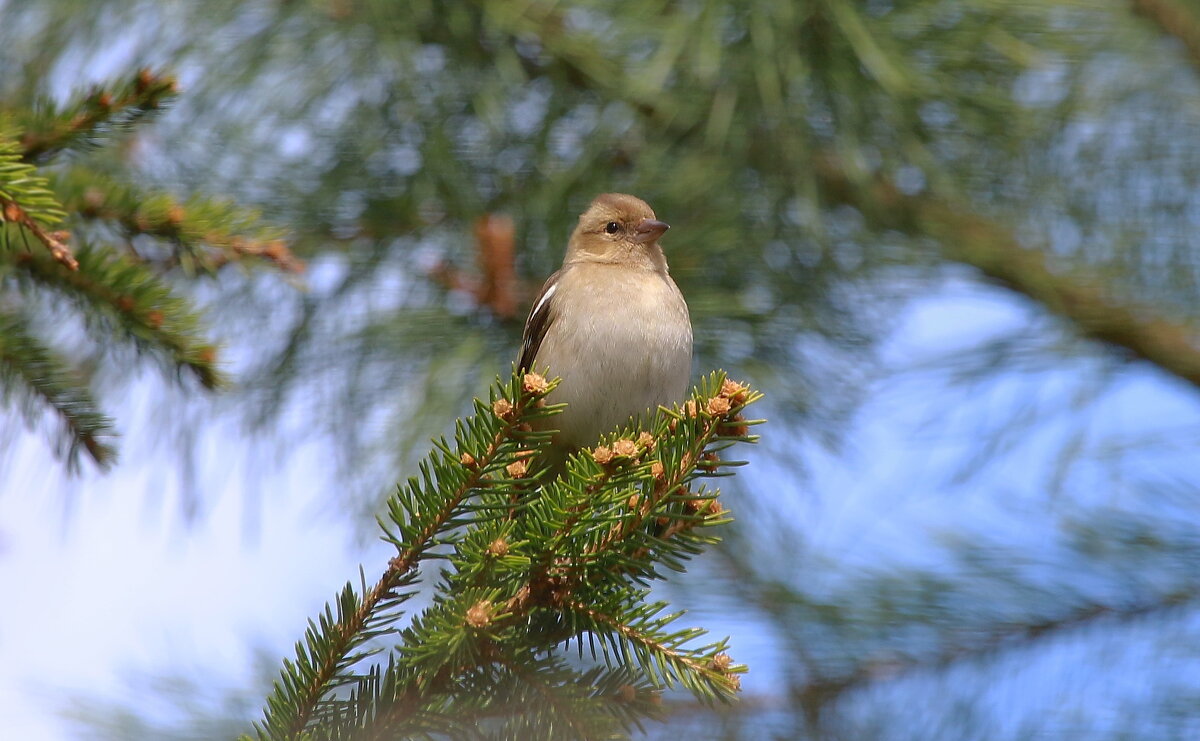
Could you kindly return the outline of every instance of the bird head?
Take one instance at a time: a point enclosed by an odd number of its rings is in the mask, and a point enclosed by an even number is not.
[[[669,229],[669,225],[657,219],[649,205],[640,199],[627,194],[609,193],[596,197],[580,217],[569,244],[566,262],[626,263],[665,270],[665,262],[657,240]]]

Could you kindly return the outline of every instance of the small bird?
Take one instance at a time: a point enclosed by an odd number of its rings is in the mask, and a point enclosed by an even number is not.
[[[535,300],[524,329],[519,365],[525,371],[544,372],[562,379],[548,401],[568,404],[563,413],[545,420],[545,428],[558,428],[552,447],[558,459],[550,464],[559,470],[568,453],[596,444],[600,436],[649,411],[683,400],[688,388],[692,357],[692,330],[686,301],[670,276],[659,239],[669,228],[644,201],[631,195],[611,193],[598,196],[581,216],[570,239],[562,268],[549,277]]]

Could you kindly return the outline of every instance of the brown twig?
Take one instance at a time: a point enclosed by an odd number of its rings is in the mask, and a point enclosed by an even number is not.
[[[16,202],[0,196],[0,213],[3,217],[3,221],[15,223],[32,233],[46,248],[55,260],[71,270],[78,270],[78,263],[69,247],[62,241],[70,235],[66,232],[50,232],[45,229]]]
[[[1152,21],[1164,32],[1180,41],[1193,65],[1200,67],[1200,24],[1190,11],[1171,0],[1130,0],[1133,12]]]
[[[448,290],[466,293],[473,298],[477,306],[486,308],[499,318],[507,320],[516,317],[520,290],[520,284],[516,276],[515,263],[515,226],[509,217],[499,214],[490,213],[482,216],[476,221],[474,229],[480,272],[480,276],[472,276],[448,261],[441,261],[428,271],[429,277]]]
[[[476,221],[475,232],[479,255],[479,260],[483,275],[477,299],[481,305],[488,306],[495,315],[503,319],[509,319],[515,316],[517,311],[517,281],[515,267],[515,227],[511,218],[498,214],[486,214]]]

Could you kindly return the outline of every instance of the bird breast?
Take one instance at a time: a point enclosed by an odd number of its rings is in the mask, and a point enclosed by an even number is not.
[[[663,272],[587,263],[574,265],[560,277],[555,320],[549,328],[535,365],[563,378],[549,401],[569,404],[563,415],[547,422],[560,429],[559,442],[576,448],[594,445],[599,436],[612,431],[642,412],[682,401],[689,382],[692,350],[692,332],[686,304],[671,278]]]

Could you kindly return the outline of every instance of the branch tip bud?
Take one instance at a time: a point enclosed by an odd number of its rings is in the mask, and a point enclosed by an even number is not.
[[[490,624],[492,619],[492,604],[490,600],[481,600],[469,608],[465,615],[465,622],[471,627],[477,629],[483,628]]]
[[[522,458],[506,466],[506,471],[510,477],[515,479],[524,477],[528,471],[528,461]]]
[[[536,373],[526,373],[523,378],[523,388],[528,393],[538,395],[543,395],[548,391],[549,385],[548,381],[541,375]]]
[[[717,417],[723,416],[729,413],[732,407],[730,400],[722,396],[717,396],[709,399],[706,405],[706,410],[708,414]]]
[[[492,404],[492,410],[496,416],[507,421],[512,419],[515,409],[512,403],[507,398],[499,398]]]
[[[719,395],[736,404],[744,403],[748,397],[748,387],[743,384],[726,378],[723,382]]]
[[[633,440],[622,438],[614,442],[612,448],[615,455],[621,457],[632,458],[636,458],[638,454],[638,449],[636,444]]]
[[[647,451],[653,451],[655,447],[656,442],[653,435],[645,431],[643,431],[639,434],[637,444]]]

